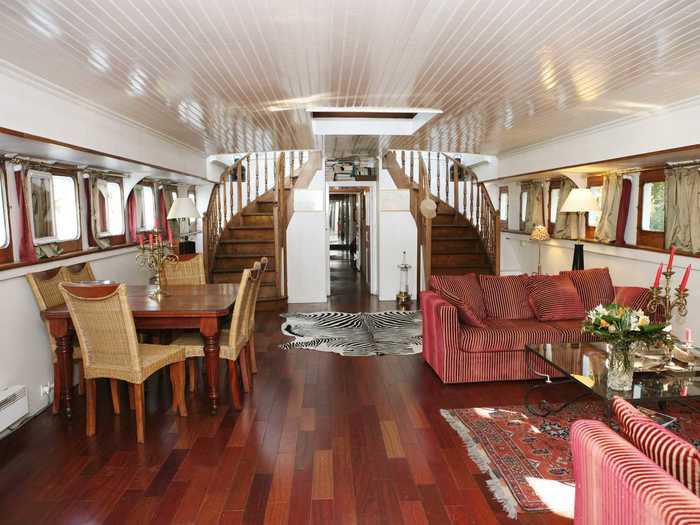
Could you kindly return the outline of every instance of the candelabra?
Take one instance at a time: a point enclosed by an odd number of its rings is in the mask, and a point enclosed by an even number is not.
[[[173,247],[171,242],[163,242],[159,234],[155,239],[150,234],[148,243],[141,242],[139,248],[139,253],[136,257],[136,261],[139,266],[151,272],[154,272],[154,283],[155,287],[148,295],[157,300],[161,299],[166,293],[161,287],[161,274],[164,263],[176,263],[179,257],[173,251]]]
[[[661,286],[653,286],[650,288],[652,296],[648,306],[650,313],[656,313],[659,308],[663,308],[662,314],[666,322],[669,323],[673,316],[673,310],[677,310],[678,314],[684,318],[687,314],[687,304],[688,290],[683,286],[683,282],[680,287],[675,288],[675,301],[672,294],[671,281],[675,271],[668,269],[662,273],[665,278],[665,284],[663,290],[663,296]]]

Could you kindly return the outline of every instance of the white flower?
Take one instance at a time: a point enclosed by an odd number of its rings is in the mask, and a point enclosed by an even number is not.
[[[672,326],[671,325],[667,325],[667,326],[663,328],[663,331],[669,333],[671,332],[672,328]]]

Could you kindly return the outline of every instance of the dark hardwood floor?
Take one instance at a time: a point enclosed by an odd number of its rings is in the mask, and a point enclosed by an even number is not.
[[[225,391],[218,414],[210,417],[200,378],[199,393],[188,398],[190,417],[180,418],[168,413],[170,398],[167,374],[157,375],[147,381],[146,445],[136,445],[134,419],[126,403],[126,389],[122,391],[122,416],[113,416],[106,382],[98,387],[97,437],[85,438],[84,398],[77,397],[73,422],[46,411],[0,443],[0,522],[14,524],[121,523],[451,523],[468,524],[513,523],[487,491],[484,477],[469,457],[460,440],[439,415],[440,408],[521,404],[526,382],[443,386],[420,356],[367,358],[345,358],[332,354],[307,351],[282,352],[276,346],[285,339],[280,332],[281,319],[272,312],[258,316],[257,339],[259,369],[252,394],[246,396],[242,412],[230,409]],[[363,311],[392,308],[392,303],[379,304],[362,290],[351,286],[346,293],[334,293],[328,304],[303,305],[304,311],[325,310]],[[568,522],[553,514],[531,514],[520,516],[521,523],[544,524]]]

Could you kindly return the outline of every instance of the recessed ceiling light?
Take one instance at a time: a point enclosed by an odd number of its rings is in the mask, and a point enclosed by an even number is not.
[[[432,118],[442,112],[441,110],[424,108],[364,107],[318,107],[306,109],[311,115],[313,133],[317,135],[412,135]]]

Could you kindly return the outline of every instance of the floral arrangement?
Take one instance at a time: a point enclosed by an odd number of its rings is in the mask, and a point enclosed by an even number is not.
[[[671,352],[676,339],[671,333],[671,324],[652,324],[649,317],[641,310],[633,310],[632,308],[615,304],[611,304],[607,306],[600,305],[588,312],[587,316],[582,325],[582,331],[593,334],[597,339],[609,343],[619,355],[615,357],[623,359],[623,368],[628,369],[632,368],[630,349],[633,343],[641,343],[651,347],[660,347],[664,346]]]

